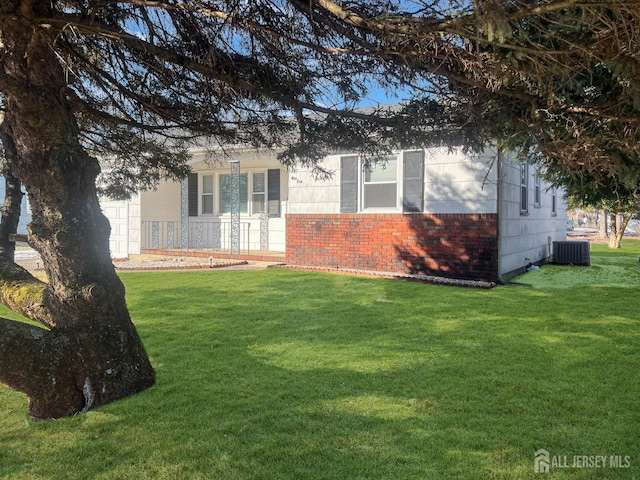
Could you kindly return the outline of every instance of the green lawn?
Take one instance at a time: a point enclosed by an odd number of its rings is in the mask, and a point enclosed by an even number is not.
[[[0,479],[521,479],[534,478],[625,479],[640,478],[640,323],[638,311],[640,288],[640,242],[625,241],[622,251],[612,252],[606,246],[593,245],[591,268],[548,266],[514,280],[519,284],[483,290],[273,269],[254,272],[215,271],[122,273],[127,288],[129,307],[157,371],[157,385],[146,392],[73,418],[41,423],[28,422],[25,396],[0,386]],[[571,465],[575,456],[628,456],[630,468],[600,468],[551,468],[551,474],[534,474],[534,452],[542,448]]]

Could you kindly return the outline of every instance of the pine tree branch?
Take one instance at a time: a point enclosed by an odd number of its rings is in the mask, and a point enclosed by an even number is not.
[[[0,302],[15,312],[25,317],[51,328],[57,326],[49,310],[46,305],[45,299],[48,288],[48,284],[37,278],[30,273],[25,269],[16,263],[5,261],[0,261]]]

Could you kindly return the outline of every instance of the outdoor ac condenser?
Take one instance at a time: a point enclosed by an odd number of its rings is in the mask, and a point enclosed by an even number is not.
[[[553,263],[558,264],[564,264],[584,266],[590,266],[590,250],[588,241],[553,241]]]

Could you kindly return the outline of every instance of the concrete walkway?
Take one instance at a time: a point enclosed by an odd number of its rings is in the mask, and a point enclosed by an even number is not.
[[[215,259],[211,262],[208,258],[186,257],[175,257],[163,255],[136,255],[135,258],[124,260],[113,260],[117,271],[139,271],[162,270],[175,270],[175,271],[192,269],[203,270],[260,270],[281,262],[236,260],[226,259]],[[44,273],[42,262],[37,252],[33,250],[20,250],[16,252],[16,263],[31,272]]]

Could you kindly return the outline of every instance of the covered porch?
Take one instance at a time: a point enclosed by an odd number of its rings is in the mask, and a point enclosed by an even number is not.
[[[233,160],[215,164],[203,160],[195,153],[191,174],[181,182],[162,182],[155,191],[140,192],[138,212],[132,210],[133,218],[138,213],[138,220],[133,222],[138,230],[138,252],[142,254],[158,253],[172,255],[261,260],[283,262],[286,247],[285,222],[287,179],[286,171],[274,157],[261,157],[248,152]]]
[[[284,233],[284,226],[276,225],[283,222],[265,215],[257,219],[249,219],[245,221],[239,221],[235,227],[232,221],[220,219],[201,220],[188,218],[185,230],[180,221],[143,221],[141,232],[141,254],[147,254],[175,256],[226,258],[261,261],[284,262],[285,255],[284,250],[278,249],[278,242],[269,242],[270,234]]]

